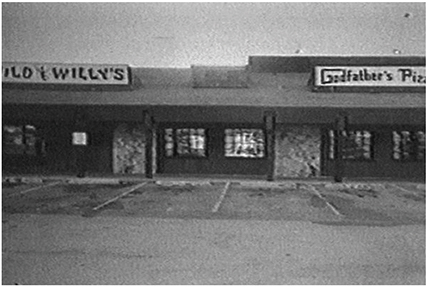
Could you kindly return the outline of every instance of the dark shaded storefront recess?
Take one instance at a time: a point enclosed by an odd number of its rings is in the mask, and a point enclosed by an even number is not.
[[[159,172],[164,173],[217,174],[266,175],[268,170],[268,159],[267,157],[265,132],[260,124],[187,124],[160,124],[159,139]],[[183,138],[185,146],[180,144],[179,138]],[[190,150],[186,146],[187,142],[192,142],[187,145]]]
[[[267,179],[333,177],[338,173],[340,156],[343,177],[425,179],[425,93],[421,87],[399,88],[313,88],[313,67],[330,65],[385,66],[424,66],[426,59],[419,57],[374,58],[370,57],[337,58],[333,57],[251,57],[249,66],[241,68],[214,68],[164,69],[131,68],[131,83],[127,87],[55,85],[3,84],[3,173],[60,174],[76,174],[83,169],[90,175],[137,175],[151,177],[155,174],[249,175]],[[86,146],[72,145],[72,135],[83,131],[89,140]],[[341,129],[337,128],[336,119],[340,116],[348,116],[348,125]]]

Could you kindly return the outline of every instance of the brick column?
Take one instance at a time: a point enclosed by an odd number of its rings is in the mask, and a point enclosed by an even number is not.
[[[145,137],[146,141],[145,146],[145,176],[148,178],[152,179],[153,177],[153,140],[154,126],[154,122],[153,118],[149,113],[148,111],[143,111],[143,119],[145,130]]]
[[[75,162],[75,166],[78,173],[77,174],[78,177],[84,177],[87,175],[88,165],[87,166],[88,160],[87,156],[88,154],[88,144],[86,145],[73,145],[76,159]],[[75,113],[74,120],[74,132],[86,132],[89,139],[87,125],[88,116],[84,108],[77,108]]]
[[[343,136],[342,131],[347,131],[348,123],[348,117],[344,114],[337,117],[335,121],[335,129],[334,133],[335,145],[336,152],[335,153],[335,169],[334,182],[342,182],[345,175],[345,161],[343,158],[343,150],[345,141]]]
[[[275,163],[275,130],[276,116],[275,112],[271,111],[268,111],[264,113],[264,120],[267,143],[267,157],[268,161],[267,174],[267,181],[273,181],[274,179]]]

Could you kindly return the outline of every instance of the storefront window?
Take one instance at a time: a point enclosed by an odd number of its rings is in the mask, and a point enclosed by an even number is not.
[[[393,159],[400,161],[406,161],[425,160],[425,132],[421,131],[415,131],[417,132],[409,131],[393,131],[392,135],[393,145]]]
[[[263,130],[259,129],[225,129],[225,146],[224,150],[226,158],[227,157],[258,158],[263,158],[265,154],[265,148],[264,135]]]
[[[31,125],[20,126],[8,125],[3,125],[3,144],[2,142],[3,149],[3,153],[7,154],[22,155],[36,155],[36,128]]]
[[[188,157],[206,157],[206,130],[201,128],[185,128],[177,129],[169,128],[165,130],[164,134],[165,144],[165,156],[168,157],[181,156]]]
[[[342,159],[349,160],[371,160],[373,157],[373,149],[372,134],[368,131],[342,131],[342,135],[344,143],[342,150]],[[335,137],[334,130],[329,130],[329,147],[328,145],[329,152],[329,159],[335,159],[336,152],[335,141]]]

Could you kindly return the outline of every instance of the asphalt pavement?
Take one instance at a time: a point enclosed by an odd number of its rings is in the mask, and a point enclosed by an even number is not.
[[[119,179],[51,179],[45,180],[25,179],[3,182],[2,203],[3,268],[2,273],[3,284],[296,284],[425,284],[425,184],[393,181],[334,183],[323,181],[293,181],[275,182],[240,180],[200,179],[120,180]]]
[[[232,180],[156,180],[117,182],[110,180],[78,180],[69,181],[48,181],[41,183],[27,182],[13,183],[9,182],[3,183],[2,208],[4,214],[24,213],[41,214],[62,214],[92,216],[133,216],[187,219],[191,218],[212,219],[248,219],[302,221],[327,224],[362,224],[385,225],[425,224],[425,188],[423,184],[386,182],[382,183],[336,183],[312,181],[276,182]]]
[[[302,221],[223,219],[161,219],[157,218],[100,216],[89,218],[70,215],[51,215],[15,214],[8,217],[8,222],[3,224],[2,284],[44,285],[61,284],[136,285],[144,284],[157,285],[189,285],[223,284],[270,285],[287,284],[291,285],[378,284],[388,285],[407,284],[425,284],[425,225],[408,225],[387,227],[369,226],[331,226]]]

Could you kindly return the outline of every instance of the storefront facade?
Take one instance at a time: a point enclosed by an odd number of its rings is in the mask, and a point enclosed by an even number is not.
[[[139,175],[150,177],[157,175],[244,175],[267,179],[331,177],[340,173],[345,177],[371,177],[425,179],[425,57],[249,57],[249,64],[244,67],[194,67],[182,69],[131,68],[123,65],[3,64],[3,173],[75,174],[81,170],[91,175]]]

